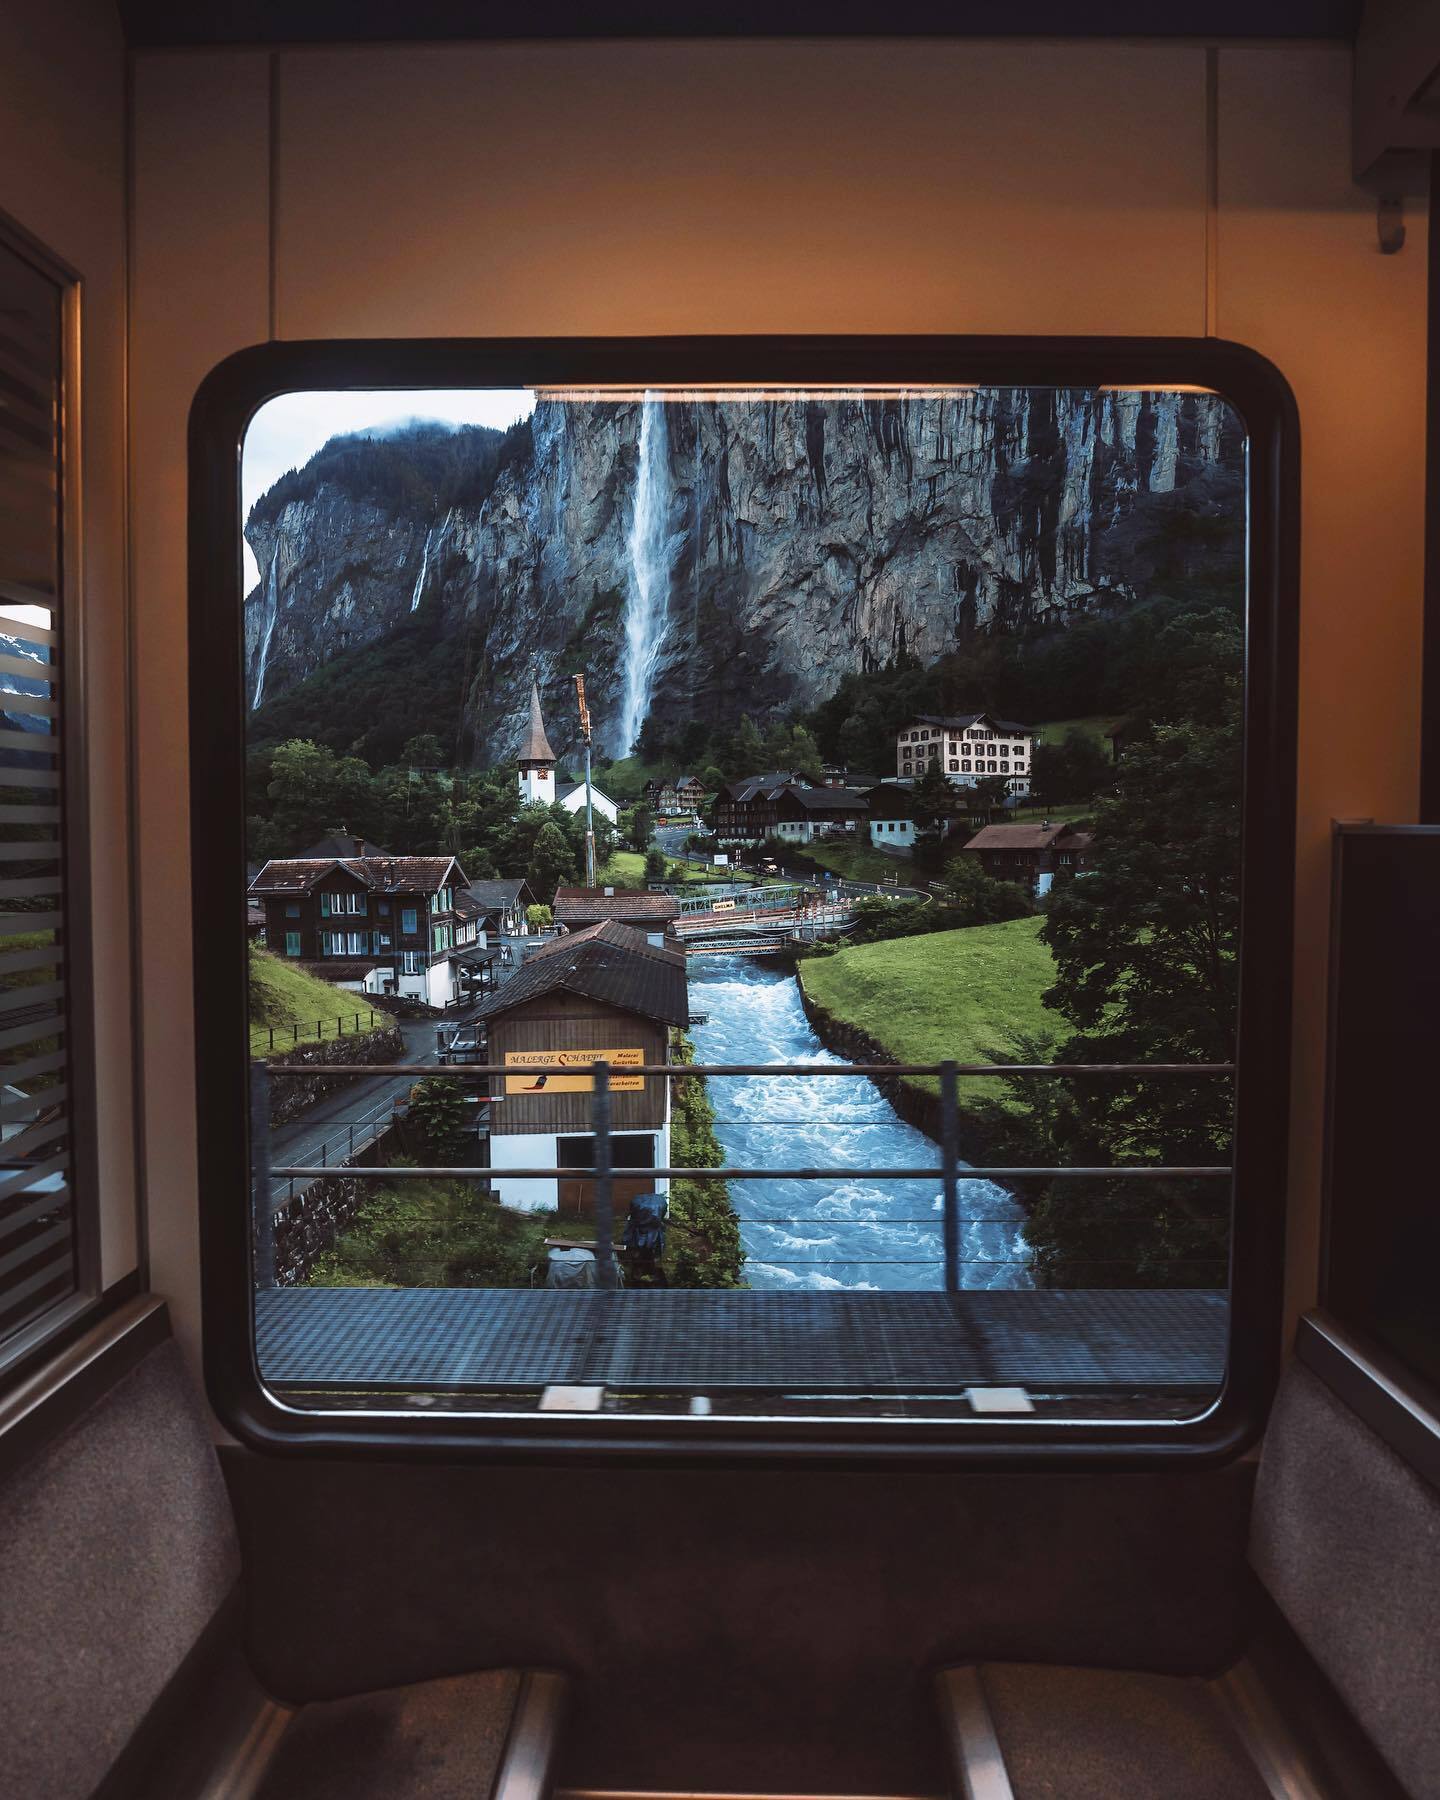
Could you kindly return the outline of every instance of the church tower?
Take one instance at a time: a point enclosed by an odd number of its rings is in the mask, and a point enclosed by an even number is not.
[[[555,779],[556,758],[547,738],[542,716],[537,684],[532,680],[529,726],[518,759],[520,797],[524,804],[552,804],[556,798]]]

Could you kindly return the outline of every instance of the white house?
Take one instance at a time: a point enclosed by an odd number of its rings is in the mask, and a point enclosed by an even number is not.
[[[872,846],[883,851],[907,855],[913,851],[918,829],[915,816],[911,782],[902,779],[874,784],[864,791],[869,809],[869,835]]]
[[[957,786],[972,787],[987,777],[1005,778],[1009,793],[1023,795],[1030,791],[1033,746],[1037,735],[1034,728],[981,712],[959,716],[920,715],[896,735],[896,774],[919,779],[936,759],[949,780]]]
[[[611,825],[617,824],[620,809],[617,803],[592,783],[591,790],[591,802],[594,815],[605,818]],[[585,805],[585,786],[583,781],[566,789],[558,794],[558,802],[571,814],[583,813]]]

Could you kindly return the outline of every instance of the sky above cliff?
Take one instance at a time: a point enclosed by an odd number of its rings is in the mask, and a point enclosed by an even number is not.
[[[389,389],[306,391],[281,395],[258,410],[245,436],[242,460],[242,519],[248,517],[254,502],[289,470],[301,468],[330,439],[340,434],[370,432],[379,435],[418,420],[484,425],[502,430],[531,413],[535,396],[528,390],[491,390]],[[259,570],[248,544],[243,544],[244,590],[247,594],[259,579]]]

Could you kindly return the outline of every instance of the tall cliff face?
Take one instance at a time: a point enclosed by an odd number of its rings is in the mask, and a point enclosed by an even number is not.
[[[464,740],[482,764],[510,755],[535,673],[557,721],[570,715],[562,692],[575,669],[585,670],[600,745],[621,755],[628,669],[632,718],[641,658],[649,707],[662,721],[723,721],[823,699],[846,671],[882,665],[903,650],[928,662],[986,631],[1068,620],[1183,580],[1237,581],[1243,537],[1243,427],[1221,402],[1200,394],[977,389],[915,396],[536,403],[530,455],[504,466],[481,501],[439,507],[354,498],[323,483],[246,527],[263,579],[245,606],[251,695],[273,696],[346,647],[377,641],[417,609],[436,607],[470,671]]]

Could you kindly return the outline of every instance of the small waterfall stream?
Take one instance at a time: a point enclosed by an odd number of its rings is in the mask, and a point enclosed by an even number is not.
[[[668,436],[664,400],[648,390],[643,399],[633,514],[627,545],[630,568],[624,613],[625,661],[618,752],[626,755],[633,746],[648,713],[658,662],[668,623],[670,574],[676,546],[669,528]]]
[[[266,604],[266,620],[260,645],[254,696],[252,700],[252,711],[258,709],[262,703],[269,656],[278,613],[278,545],[276,553],[272,558],[267,575]]]
[[[755,1289],[937,1289],[942,1285],[943,1219],[938,1180],[736,1181],[730,1189],[747,1253],[746,1280]],[[775,1076],[713,1077],[707,1083],[726,1163],[738,1167],[936,1167],[941,1151],[923,1133],[900,1118],[884,1095],[864,1077]],[[699,1060],[707,1063],[842,1062],[819,1041],[804,1013],[794,976],[761,962],[695,957],[690,961],[691,1003],[708,1018],[691,1031]],[[959,1183],[963,1288],[1028,1288],[1033,1285],[1020,1208],[1003,1187],[978,1179]]]
[[[427,531],[422,554],[422,563],[413,589],[410,609],[412,613],[418,610],[425,588],[433,547],[438,550],[450,528],[454,512],[452,507],[439,526],[433,526]]]

